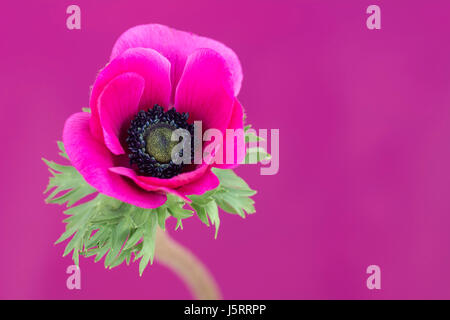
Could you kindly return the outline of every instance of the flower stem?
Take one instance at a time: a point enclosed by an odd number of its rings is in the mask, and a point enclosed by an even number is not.
[[[182,279],[196,299],[201,300],[217,300],[221,299],[221,295],[217,285],[212,275],[205,266],[194,254],[170,237],[167,232],[166,232],[157,227],[156,238],[155,256],[156,260],[170,269]]]

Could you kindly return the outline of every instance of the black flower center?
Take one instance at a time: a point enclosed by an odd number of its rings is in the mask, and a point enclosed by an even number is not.
[[[156,105],[151,109],[140,111],[131,122],[126,141],[128,145],[129,153],[130,163],[136,165],[140,173],[144,175],[168,179],[181,173],[185,165],[183,162],[179,163],[175,163],[172,159],[172,154],[173,148],[182,140],[181,136],[179,141],[172,141],[172,133],[177,129],[185,129],[190,133],[191,141],[191,163],[193,159],[193,148],[194,126],[187,123],[188,113],[179,113],[173,108],[165,112],[161,106]],[[180,159],[183,155],[184,149],[180,149],[179,153]]]

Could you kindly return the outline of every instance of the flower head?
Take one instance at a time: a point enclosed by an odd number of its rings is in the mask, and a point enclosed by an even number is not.
[[[110,61],[99,73],[94,83],[90,99],[91,113],[83,112],[74,114],[67,120],[64,128],[63,139],[67,153],[73,165],[90,185],[103,194],[143,208],[156,208],[165,203],[167,193],[174,194],[188,201],[187,195],[198,195],[218,187],[219,181],[212,171],[211,167],[232,168],[242,161],[242,152],[234,152],[233,161],[226,164],[206,163],[191,165],[173,163],[169,156],[175,144],[169,139],[173,131],[180,128],[185,129],[192,133],[194,121],[201,121],[203,130],[216,129],[222,131],[225,138],[227,129],[243,129],[243,109],[236,97],[241,87],[242,71],[238,58],[232,50],[217,41],[176,30],[160,25],[142,25],[130,29],[120,36],[113,48]],[[223,143],[224,155],[228,145]]]

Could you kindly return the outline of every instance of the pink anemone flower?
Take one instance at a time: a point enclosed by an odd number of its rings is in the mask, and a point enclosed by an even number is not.
[[[203,130],[214,128],[220,130],[225,138],[227,129],[243,129],[243,108],[236,98],[239,92],[243,76],[239,60],[231,49],[217,41],[160,25],[151,24],[133,27],[120,36],[113,48],[109,63],[99,72],[92,89],[90,100],[91,113],[85,112],[76,113],[69,117],[64,126],[63,139],[67,154],[73,165],[89,184],[105,195],[142,208],[157,208],[166,202],[168,193],[176,195],[188,201],[187,195],[200,195],[219,186],[219,181],[212,171],[211,167],[232,168],[242,162],[242,152],[234,152],[234,160],[225,164],[205,163],[179,167],[168,175],[161,174],[155,167],[169,167],[168,163],[159,163],[161,159],[149,153],[148,148],[132,147],[134,139],[147,139],[145,129],[138,126],[150,118],[171,119],[182,124],[186,128],[191,128],[193,121],[201,121]],[[227,154],[226,143],[222,143],[223,153]],[[240,139],[237,134],[233,139]]]

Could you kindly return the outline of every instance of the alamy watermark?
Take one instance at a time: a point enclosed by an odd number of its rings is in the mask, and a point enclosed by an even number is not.
[[[81,10],[79,6],[77,5],[69,5],[66,10],[66,13],[69,15],[66,20],[66,27],[70,30],[74,30],[74,29],[78,30],[81,29]]]
[[[255,164],[259,162],[266,166],[261,167],[260,175],[273,175],[279,172],[279,129],[271,129],[269,138],[269,129],[263,129],[256,130],[251,128],[244,131],[244,129],[226,129],[225,133],[221,130],[212,128],[202,131],[202,121],[194,121],[194,138],[188,130],[180,128],[173,131],[170,140],[177,143],[171,151],[171,159],[174,164],[200,164],[204,163],[209,164]],[[267,154],[268,146],[268,141],[270,141],[270,156]],[[253,140],[247,137],[255,137]],[[194,148],[191,147],[193,142]],[[194,153],[192,156],[192,149]]]
[[[71,275],[66,279],[66,285],[67,289],[72,290],[74,289],[81,290],[81,271],[78,265],[71,265],[67,267],[66,272],[66,273]]]
[[[380,290],[381,288],[381,270],[379,266],[377,265],[371,265],[367,267],[366,272],[366,273],[370,275],[367,279],[366,284],[368,289],[371,290],[376,289]]]
[[[369,30],[372,30],[377,29],[377,30],[381,29],[381,10],[379,6],[377,5],[371,5],[366,9],[366,13],[371,15],[367,18],[366,23],[366,25]]]

